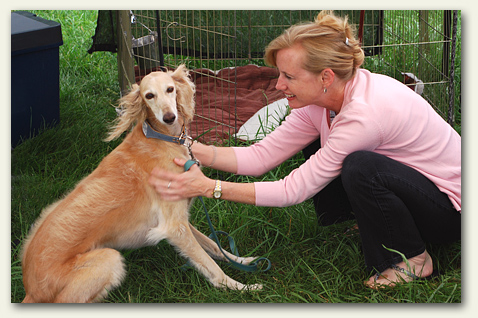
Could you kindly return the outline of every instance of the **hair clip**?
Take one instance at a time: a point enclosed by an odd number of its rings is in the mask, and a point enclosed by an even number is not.
[[[348,46],[350,46],[349,42],[349,38],[347,37],[346,36],[345,44]]]

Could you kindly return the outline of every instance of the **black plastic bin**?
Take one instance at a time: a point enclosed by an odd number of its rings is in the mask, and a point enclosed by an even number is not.
[[[31,13],[21,11],[11,13],[11,144],[13,149],[21,140],[34,136],[44,127],[51,127],[59,123],[60,119],[59,100],[59,47],[63,44],[60,23],[43,19]]]

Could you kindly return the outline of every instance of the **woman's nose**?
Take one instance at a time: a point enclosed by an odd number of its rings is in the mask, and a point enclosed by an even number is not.
[[[285,85],[283,80],[282,75],[280,75],[277,82],[275,86],[276,89],[279,90],[284,91],[286,87],[286,85]]]

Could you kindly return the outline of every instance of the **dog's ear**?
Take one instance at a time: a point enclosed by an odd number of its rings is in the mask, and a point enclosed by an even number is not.
[[[184,118],[186,126],[193,120],[195,103],[194,99],[195,91],[195,86],[189,76],[189,72],[183,63],[171,74],[177,88],[177,100],[178,110]]]
[[[117,108],[119,112],[119,117],[115,120],[111,129],[105,141],[110,141],[115,139],[119,137],[125,131],[131,128],[132,125],[136,122],[144,120],[146,116],[146,113],[142,98],[140,94],[140,90],[139,85],[133,84],[130,92],[119,100],[119,104]]]

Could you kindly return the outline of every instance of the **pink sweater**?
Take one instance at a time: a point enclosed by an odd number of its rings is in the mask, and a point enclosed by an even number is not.
[[[367,150],[382,154],[416,169],[436,184],[441,191],[447,194],[457,210],[461,211],[461,136],[445,122],[423,98],[395,79],[360,69],[354,79],[346,84],[343,106],[329,128],[328,122],[328,110],[316,105],[311,105],[298,109],[294,109],[284,122],[263,140],[249,147],[234,147],[238,165],[237,174],[259,176],[274,168],[301,150],[320,136],[322,148],[308,160],[282,180],[255,183],[256,205],[263,206],[288,206],[300,203],[316,194],[341,173],[342,163],[347,155],[358,150]]]

